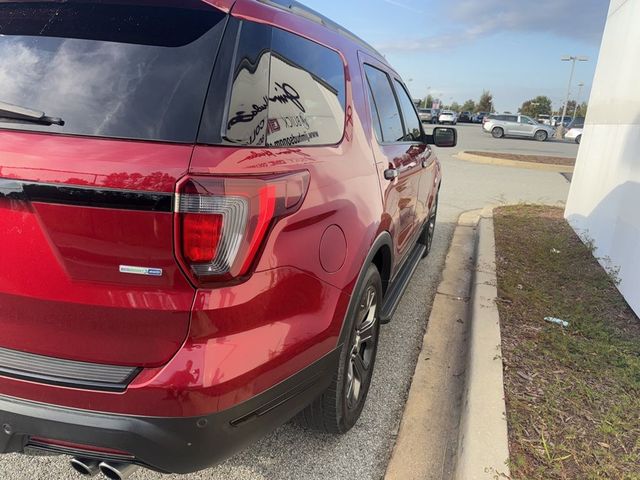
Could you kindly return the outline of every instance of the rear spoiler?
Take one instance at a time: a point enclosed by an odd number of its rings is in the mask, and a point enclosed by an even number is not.
[[[96,0],[96,3],[130,4],[144,6],[164,6],[168,7],[175,6],[190,8],[188,7],[196,8],[200,5],[205,4],[213,6],[228,14],[229,12],[237,0],[100,0]],[[66,3],[67,0],[0,0],[0,4],[12,2],[23,3]]]

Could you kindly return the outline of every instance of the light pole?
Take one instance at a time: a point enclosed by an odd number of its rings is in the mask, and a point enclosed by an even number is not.
[[[567,109],[573,77],[575,69],[575,65],[576,61],[585,62],[589,60],[588,57],[580,56],[565,56],[561,58],[561,61],[568,61],[572,62],[572,64],[566,96],[562,114],[560,120],[560,124],[557,130],[556,134],[557,138],[562,139],[564,132],[564,118],[566,115]]]
[[[575,120],[576,115],[579,104],[581,97],[582,88],[584,87],[584,83],[581,82],[577,84],[579,88],[575,106],[573,114],[572,121]]]

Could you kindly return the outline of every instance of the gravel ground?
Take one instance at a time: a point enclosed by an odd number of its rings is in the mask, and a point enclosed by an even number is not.
[[[286,479],[381,479],[392,450],[432,302],[458,215],[464,211],[483,207],[488,204],[511,203],[523,201],[555,204],[565,202],[569,183],[556,173],[475,164],[454,159],[452,155],[461,150],[487,150],[499,148],[537,154],[575,155],[575,145],[558,142],[539,142],[524,140],[498,140],[482,133],[478,125],[459,125],[460,143],[458,148],[438,151],[444,170],[444,180],[439,212],[440,218],[432,253],[419,267],[391,324],[383,327],[373,383],[362,418],[351,432],[341,437],[321,435],[287,424],[245,451],[216,468],[183,477],[164,476],[145,471],[138,471],[132,479],[143,480],[179,478],[183,480]],[[25,456],[7,455],[0,458],[0,478],[15,480],[65,480],[78,477],[68,468],[68,459],[63,457],[30,458]]]

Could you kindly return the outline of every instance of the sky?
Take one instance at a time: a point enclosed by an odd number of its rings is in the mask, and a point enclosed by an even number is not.
[[[590,61],[577,63],[570,99],[575,99],[579,92],[578,83],[584,83],[580,101],[588,100],[610,0],[301,0],[305,4],[344,26],[377,48],[405,80],[415,98],[424,98],[429,92],[447,104],[456,101],[461,104],[468,99],[478,100],[484,88],[492,92],[497,111],[516,111],[524,101],[539,95],[548,95],[556,109],[563,104],[568,86],[571,64],[560,60],[565,55],[587,56]]]

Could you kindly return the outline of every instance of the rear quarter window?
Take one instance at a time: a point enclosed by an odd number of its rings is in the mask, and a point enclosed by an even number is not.
[[[269,99],[269,114],[267,140],[267,146],[280,147],[295,145],[330,145],[339,143],[343,135],[345,116],[345,80],[344,65],[340,56],[336,52],[293,34],[273,28]]]
[[[239,26],[232,59],[232,71],[224,88],[227,93],[221,109],[219,93],[215,88],[207,105],[199,140],[207,144],[278,147],[334,145],[340,142],[343,136],[345,120],[346,86],[344,62],[337,52],[294,34],[269,26],[243,21]],[[222,122],[214,121],[218,111],[222,113]]]

